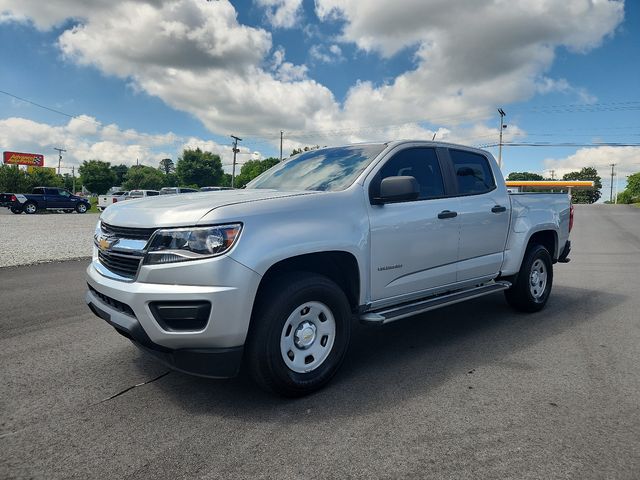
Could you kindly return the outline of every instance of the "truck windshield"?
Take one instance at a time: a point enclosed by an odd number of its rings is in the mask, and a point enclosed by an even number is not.
[[[386,144],[364,144],[321,149],[303,153],[277,164],[245,186],[249,189],[304,190],[323,191],[336,191],[343,190],[350,186],[358,176],[380,152],[384,150]]]

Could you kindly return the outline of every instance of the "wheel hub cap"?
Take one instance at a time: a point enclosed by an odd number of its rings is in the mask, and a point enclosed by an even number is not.
[[[316,339],[316,333],[317,329],[316,326],[311,323],[307,322],[303,322],[297,327],[295,334],[295,343],[298,348],[305,349],[309,348],[313,344]]]
[[[282,359],[288,368],[297,373],[305,373],[313,371],[325,362],[332,350],[336,334],[336,321],[330,308],[321,302],[311,301],[299,306],[292,312],[284,323],[280,339],[280,351]]]
[[[532,285],[536,285],[539,281],[539,274],[537,271],[533,271],[531,275],[531,283]]]

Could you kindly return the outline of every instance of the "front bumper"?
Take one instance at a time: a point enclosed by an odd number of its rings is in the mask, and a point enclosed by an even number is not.
[[[113,319],[111,314],[94,304],[94,300],[87,293],[87,304],[92,312],[114,327],[116,331],[132,341],[137,347],[152,355],[166,365],[175,370],[194,375],[213,378],[227,378],[237,376],[241,365],[243,350],[243,346],[228,348],[208,348],[190,349],[186,348],[173,350],[163,347],[152,342],[138,321],[132,317],[124,322],[122,318]]]
[[[86,301],[90,308],[98,317],[102,318],[137,345],[173,368],[189,373],[209,377],[228,377],[236,374],[239,366],[251,316],[253,302],[260,280],[259,275],[243,265],[228,257],[217,258],[172,265],[163,268],[142,266],[136,282],[125,282],[105,277],[96,268],[96,258],[87,269],[87,281],[89,288],[86,294]],[[207,324],[200,330],[174,331],[165,329],[155,318],[150,306],[151,302],[199,302],[206,301],[212,305]],[[184,281],[189,278],[190,284]]]

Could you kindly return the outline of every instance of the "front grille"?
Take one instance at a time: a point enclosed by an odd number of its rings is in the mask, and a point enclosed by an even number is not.
[[[94,289],[91,285],[87,284],[90,291],[101,300],[119,312],[124,313],[130,316],[135,317],[134,313],[130,306],[126,304],[101,293]]]
[[[133,279],[136,275],[141,261],[143,257],[138,254],[115,252],[98,250],[98,257],[101,264],[114,273],[123,277]]]
[[[119,238],[142,240],[148,240],[156,230],[156,228],[147,228],[125,227],[114,226],[101,222],[101,228],[104,233],[108,235],[112,235]]]

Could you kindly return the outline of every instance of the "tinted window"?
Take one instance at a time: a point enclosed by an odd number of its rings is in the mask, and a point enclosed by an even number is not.
[[[34,188],[33,190],[33,194],[37,194],[42,195],[45,193],[43,188]]]
[[[159,192],[157,191],[148,191],[147,194],[147,196],[155,196],[159,195]]]
[[[484,156],[471,152],[459,150],[450,150],[450,154],[456,175],[458,189],[459,195],[478,194],[487,192],[495,189],[495,183],[491,169],[488,161]]]
[[[47,195],[60,195],[60,193],[58,189],[52,188],[47,188],[45,189],[44,189]]]
[[[445,195],[442,175],[435,150],[432,148],[413,148],[404,150],[393,156],[382,168],[378,174],[377,186],[385,178],[395,176],[413,176],[417,181],[420,187],[420,191],[419,200],[441,197]]]

